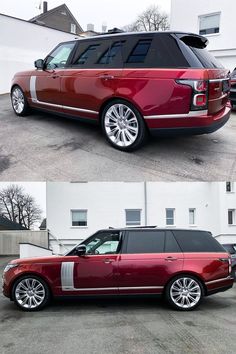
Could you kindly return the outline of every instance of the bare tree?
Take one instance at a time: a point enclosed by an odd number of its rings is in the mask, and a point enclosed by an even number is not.
[[[34,198],[25,192],[23,188],[20,186],[12,184],[6,188],[0,190],[0,215],[4,216],[10,220],[19,224],[27,229],[31,229],[35,224],[41,220],[41,216],[42,212],[40,208],[36,203]]]
[[[153,5],[148,8],[141,14],[138,17],[135,22],[131,24],[124,27],[123,30],[128,31],[126,32],[141,31],[164,31],[169,29],[169,21],[168,14],[159,10],[159,6]]]

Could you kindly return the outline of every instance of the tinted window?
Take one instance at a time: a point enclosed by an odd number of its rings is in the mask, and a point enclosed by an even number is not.
[[[121,52],[121,50],[123,42],[115,42],[101,57],[98,62],[100,64],[109,64],[113,62],[115,57],[117,56],[117,54]]]
[[[190,47],[193,52],[197,57],[205,68],[223,68],[222,64],[210,53],[205,49],[204,48],[202,49],[191,47]]]
[[[222,245],[226,250],[228,252],[231,254],[235,254],[236,253],[236,249],[235,245],[229,245],[226,244]]]
[[[133,50],[128,58],[127,62],[130,63],[143,63],[149,50],[151,43],[152,40],[151,39],[148,39],[144,40],[139,40],[137,44]]]
[[[164,240],[165,232],[163,231],[147,231],[141,230],[143,231],[129,231],[128,235],[127,248],[127,253],[133,254],[136,253],[160,253],[164,252]]]
[[[210,233],[202,231],[190,231],[182,230],[180,231],[173,231],[177,241],[183,252],[223,252],[225,251],[223,247],[212,237]]]
[[[87,60],[91,57],[99,46],[99,44],[94,44],[96,45],[90,45],[80,56],[76,61],[74,64],[77,65],[81,65],[85,64]]]
[[[181,250],[172,232],[171,231],[167,231],[166,234],[165,247],[165,251],[166,253],[170,253],[181,252]]]

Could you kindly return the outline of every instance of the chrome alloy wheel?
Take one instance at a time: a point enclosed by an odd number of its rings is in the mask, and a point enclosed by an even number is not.
[[[170,289],[170,296],[175,305],[179,307],[180,308],[191,308],[197,304],[200,301],[201,297],[201,290],[200,286],[197,281],[191,278],[185,277],[184,278],[180,278],[173,282]]]
[[[104,123],[106,133],[109,139],[115,144],[122,147],[127,147],[133,144],[137,138],[139,131],[139,124],[136,115],[133,110],[124,104],[117,103],[113,105],[106,111]]]
[[[23,112],[25,105],[25,101],[24,96],[21,90],[17,87],[15,87],[12,92],[11,99],[12,97],[12,104],[14,109],[16,113],[21,114]]]
[[[45,298],[46,292],[45,294],[45,289],[43,285],[39,280],[32,278],[25,278],[18,283],[15,289],[15,298],[19,305],[23,307],[23,308],[30,309],[36,308],[41,305]]]

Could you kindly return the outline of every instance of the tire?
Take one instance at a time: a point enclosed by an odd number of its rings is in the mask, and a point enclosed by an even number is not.
[[[37,311],[43,308],[49,303],[50,299],[50,293],[49,288],[45,281],[39,277],[32,275],[29,275],[18,278],[13,286],[12,291],[12,298],[16,305],[20,308],[25,311]],[[32,292],[32,288],[36,289]]]
[[[204,290],[202,285],[200,281],[196,278],[190,275],[179,275],[172,279],[167,285],[165,295],[168,302],[172,308],[182,311],[190,311],[195,309],[201,302],[204,295]],[[189,286],[190,292],[188,289]]]
[[[147,136],[147,129],[143,118],[139,112],[132,104],[125,101],[126,100],[118,99],[109,103],[103,110],[101,119],[102,129],[107,141],[114,147],[122,151],[133,151],[141,147],[145,143]]]
[[[236,280],[236,267],[233,267],[232,270],[232,276],[234,279],[235,282]]]
[[[30,112],[30,108],[28,104],[27,100],[22,90],[19,86],[18,87],[17,85],[13,87],[11,91],[11,101],[14,112],[17,116],[25,116]]]

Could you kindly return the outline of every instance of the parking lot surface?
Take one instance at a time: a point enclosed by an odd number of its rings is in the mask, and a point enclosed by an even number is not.
[[[159,138],[153,138],[140,150],[130,153],[126,153],[116,150],[107,144],[101,132],[99,127],[63,118],[53,115],[35,112],[27,117],[19,118],[13,113],[10,102],[9,95],[0,95],[0,180],[11,181],[27,180],[88,181],[114,181],[118,180],[129,181],[157,180],[164,181],[219,181],[236,179],[236,113],[232,113],[230,121],[223,128],[213,134],[198,136]]]
[[[56,353],[94,353],[111,354],[115,353],[136,354],[178,353],[231,354],[236,353],[236,287],[226,292],[217,294],[205,299],[197,310],[190,312],[180,312],[169,309],[165,303],[158,299],[100,299],[55,301],[41,312],[28,313],[22,311],[1,294],[0,299],[0,331],[1,335],[0,348],[0,354],[28,353],[35,354],[43,353],[47,354]],[[0,258],[0,273],[9,259]]]

